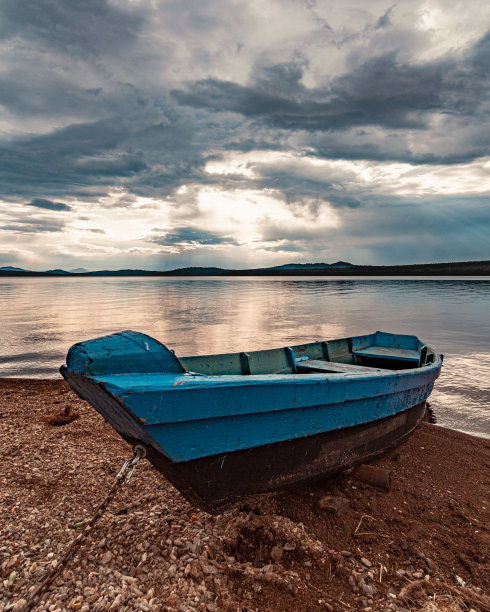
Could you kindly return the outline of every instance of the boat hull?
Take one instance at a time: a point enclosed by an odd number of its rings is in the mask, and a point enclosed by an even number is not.
[[[409,436],[423,419],[426,411],[425,401],[419,403],[393,415],[362,424],[303,437],[199,458],[187,461],[174,462],[162,452],[145,427],[132,418],[122,407],[119,398],[107,393],[101,394],[100,386],[80,375],[68,374],[67,380],[77,393],[96,407],[98,411],[129,444],[143,444],[147,450],[147,458],[182,494],[192,504],[211,513],[218,512],[247,496],[280,491],[301,484],[334,476],[399,444]],[[113,419],[115,414],[119,415],[118,419]]]
[[[405,440],[424,418],[426,408],[424,402],[396,415],[365,424],[344,429],[238,451],[221,455],[217,455],[175,464],[151,446],[148,450],[148,459],[184,496],[192,504],[209,512],[219,512],[231,504],[250,495],[274,492],[337,475],[360,463],[384,452]],[[137,441],[128,438],[128,442],[133,443]]]

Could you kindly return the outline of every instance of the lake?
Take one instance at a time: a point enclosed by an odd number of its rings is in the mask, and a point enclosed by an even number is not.
[[[56,378],[69,346],[78,341],[126,329],[133,329],[156,337],[179,355],[245,351],[369,333],[377,330],[414,334],[445,356],[443,371],[429,400],[439,425],[490,438],[490,278],[378,277],[184,277],[96,277],[0,278],[0,377]]]

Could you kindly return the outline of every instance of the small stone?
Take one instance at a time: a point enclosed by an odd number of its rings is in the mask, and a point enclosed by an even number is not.
[[[283,548],[280,548],[282,547],[276,545],[272,548],[271,553],[271,558],[276,562],[277,562],[282,558],[283,554]]]
[[[191,569],[190,574],[192,578],[196,579],[200,577],[201,573],[199,564],[194,562],[191,566]]]
[[[342,497],[336,496],[324,496],[319,499],[318,504],[321,509],[326,510],[333,513],[338,516],[343,515],[348,513],[350,507],[350,503],[348,499]]]
[[[102,557],[101,561],[103,564],[107,564],[111,561],[112,557],[113,556],[111,551],[106,551]]]
[[[91,604],[98,600],[100,598],[101,594],[97,591],[92,595],[87,597],[86,600],[89,604]]]
[[[372,596],[372,595],[376,594],[377,590],[376,587],[370,585],[364,584],[360,584],[360,586],[361,590],[367,594]]]
[[[10,588],[12,587],[15,581],[17,576],[17,572],[16,571],[12,571],[9,577],[7,586]]]
[[[369,568],[372,567],[372,563],[367,559],[363,557],[361,559],[361,563],[367,567]]]
[[[436,570],[437,568],[437,564],[431,559],[426,557],[425,560],[427,567],[431,570]]]
[[[122,594],[120,593],[114,600],[110,607],[108,608],[109,612],[112,612],[118,609],[120,606],[122,598]]]
[[[137,581],[137,579],[131,576],[126,575],[122,575],[122,580],[130,584],[135,584]]]
[[[173,564],[169,567],[168,571],[168,575],[172,577],[174,577],[176,574],[177,570],[177,566],[174,564]]]
[[[296,544],[293,542],[289,542],[289,541],[284,544],[283,549],[286,552],[292,552],[296,550]]]
[[[342,552],[341,550],[341,555],[344,557],[348,558],[348,557],[352,556],[352,552],[347,550],[343,550]]]
[[[417,572],[413,572],[412,577],[416,579],[422,579],[424,576],[424,572],[422,571],[415,571]]]

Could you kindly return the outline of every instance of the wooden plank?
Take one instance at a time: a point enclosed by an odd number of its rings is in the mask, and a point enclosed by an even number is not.
[[[354,364],[354,358],[352,352],[352,339],[350,338],[329,340],[324,348],[324,354],[330,360],[337,363]]]
[[[249,362],[250,374],[254,375],[263,374],[293,373],[292,363],[294,363],[294,355],[290,356],[288,351],[292,349],[282,348],[280,349],[276,349],[253,351],[247,353]]]
[[[209,375],[217,375],[226,374],[235,375],[250,372],[243,372],[243,365],[240,353],[232,353],[228,354],[205,355],[197,356],[191,356],[179,358],[181,362],[187,371],[201,373]]]
[[[322,360],[306,360],[298,363],[297,368],[299,372],[308,373],[306,372],[322,371],[335,373],[374,374],[381,372],[392,372],[391,370],[348,364]]]
[[[412,361],[419,362],[419,352],[415,350],[402,349],[396,348],[376,346],[371,346],[366,348],[352,351],[354,355],[362,357],[369,357],[389,359],[395,360]]]

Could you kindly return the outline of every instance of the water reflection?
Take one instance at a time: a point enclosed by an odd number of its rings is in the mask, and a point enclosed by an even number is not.
[[[463,428],[469,431],[490,434],[488,418],[490,367],[490,280],[479,278],[333,278],[316,277],[295,279],[282,277],[206,278],[37,278],[0,279],[1,332],[0,337],[0,376],[55,377],[70,345],[79,340],[127,329],[135,329],[155,336],[181,355],[250,350],[365,333],[379,330],[414,333],[445,354],[444,372],[431,398],[440,424]]]

